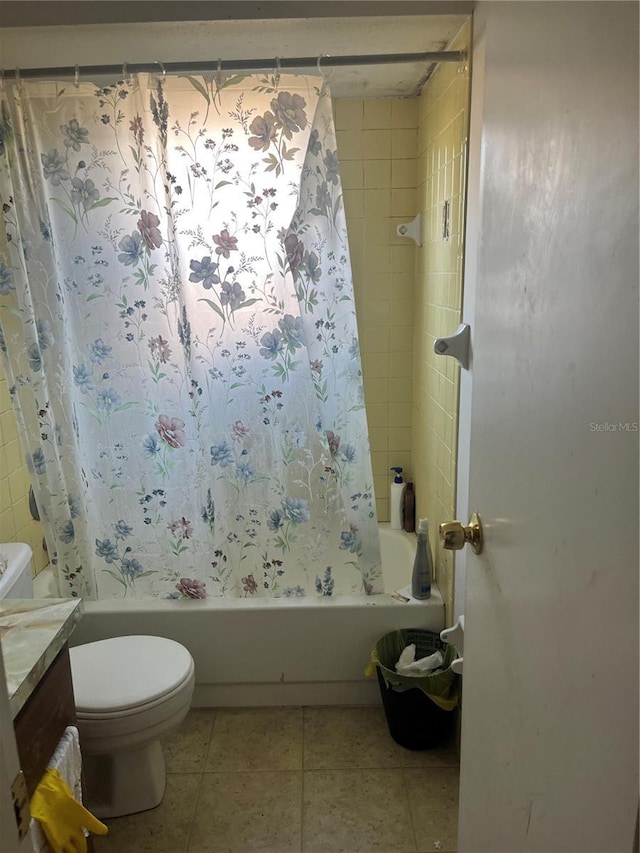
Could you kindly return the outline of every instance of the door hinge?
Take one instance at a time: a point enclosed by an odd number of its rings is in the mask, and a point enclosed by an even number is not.
[[[21,769],[14,779],[11,788],[12,798],[16,822],[18,829],[19,839],[22,840],[28,832],[31,818],[29,804],[29,800],[24,772]]]

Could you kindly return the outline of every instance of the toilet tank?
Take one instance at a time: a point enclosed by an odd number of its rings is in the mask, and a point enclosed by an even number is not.
[[[27,544],[21,543],[0,544],[0,567],[4,564],[5,559],[7,564],[6,568],[0,576],[0,599],[11,598],[33,598],[34,594],[31,567],[32,550]]]

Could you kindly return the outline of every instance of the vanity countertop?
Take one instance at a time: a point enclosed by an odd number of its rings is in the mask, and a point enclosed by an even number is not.
[[[11,712],[14,719],[23,707],[33,691],[69,638],[82,614],[82,601],[78,599],[2,599],[0,603],[0,636]]]

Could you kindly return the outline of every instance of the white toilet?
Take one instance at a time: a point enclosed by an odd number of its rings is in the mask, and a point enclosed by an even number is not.
[[[102,640],[70,648],[70,658],[86,788],[85,804],[99,818],[110,818],[145,810],[157,806],[163,798],[166,780],[165,764],[160,741],[183,720],[190,707],[195,681],[193,660],[188,650],[174,640],[153,636],[124,636]]]
[[[165,764],[160,741],[182,721],[189,710],[195,683],[193,659],[187,649],[175,641],[156,636],[126,636],[107,639],[71,648],[70,657],[85,782],[85,805],[99,818],[115,817],[152,808],[160,803],[164,794],[166,778]],[[21,544],[0,545],[0,553],[7,558],[8,566],[0,580],[0,597],[31,598],[33,594],[30,563],[32,552],[28,546]]]

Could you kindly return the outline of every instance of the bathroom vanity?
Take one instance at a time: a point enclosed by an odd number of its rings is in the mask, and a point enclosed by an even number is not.
[[[21,767],[25,777],[28,796],[32,795],[67,726],[75,723],[75,708],[67,642],[82,614],[82,601],[73,599],[0,599],[0,631],[10,708],[13,718]]]

